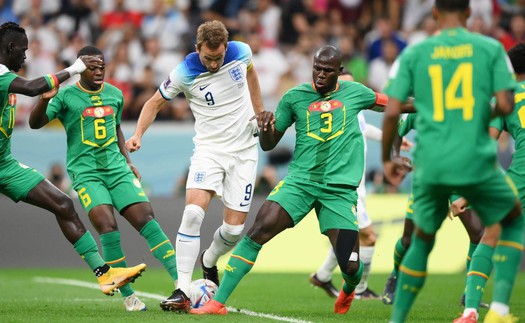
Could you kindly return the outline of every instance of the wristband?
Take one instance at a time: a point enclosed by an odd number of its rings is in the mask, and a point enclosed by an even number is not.
[[[49,75],[45,75],[44,77],[50,89],[52,89],[58,86],[59,84],[59,82],[55,74],[47,74]]]
[[[86,68],[86,66],[83,61],[79,58],[77,58],[77,60],[70,66],[64,69],[65,71],[69,72],[70,76],[70,77],[74,75],[82,73]]]

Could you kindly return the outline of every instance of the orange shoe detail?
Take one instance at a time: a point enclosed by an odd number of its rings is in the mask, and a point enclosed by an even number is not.
[[[208,302],[203,306],[199,308],[193,309],[191,309],[190,314],[205,315],[227,315],[228,311],[224,304],[214,300],[211,300]]]
[[[342,288],[340,289],[339,295],[335,302],[334,307],[334,312],[337,314],[343,314],[347,313],[350,308],[351,305],[355,295],[355,290],[350,294],[346,294]]]

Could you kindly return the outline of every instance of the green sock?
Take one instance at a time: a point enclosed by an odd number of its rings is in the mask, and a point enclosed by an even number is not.
[[[160,226],[155,218],[144,225],[140,232],[141,235],[145,238],[150,249],[154,257],[160,261],[171,277],[175,282],[178,278],[175,253],[175,249],[169,239],[160,227]]]
[[[408,249],[400,266],[398,280],[396,288],[394,306],[391,322],[404,322],[421,288],[423,287],[427,273],[427,264],[428,258],[433,246],[434,242],[427,242],[413,234],[411,246]]]
[[[402,238],[399,238],[395,245],[394,254],[394,269],[392,273],[395,276],[399,275],[398,274],[399,266],[405,254],[407,249],[405,247],[402,242]]]
[[[81,238],[74,243],[74,247],[77,252],[86,262],[90,268],[94,271],[98,268],[106,265],[103,259],[99,254],[98,247],[93,237],[88,230]]]
[[[357,272],[354,275],[350,276],[344,273],[342,273],[342,274],[344,281],[343,287],[342,287],[344,291],[347,295],[352,293],[361,280],[364,267],[364,266],[361,260],[359,260],[359,268]]]
[[[478,244],[475,244],[471,242],[470,241],[469,246],[468,253],[466,261],[466,269],[468,273],[470,266],[473,254],[474,254],[476,247],[477,249]]]
[[[107,264],[113,267],[127,267],[124,254],[121,245],[121,235],[119,231],[115,231],[99,235],[102,247],[103,254]],[[128,283],[119,288],[123,298],[132,295],[134,291],[130,283]]]
[[[494,266],[494,282],[493,301],[499,302],[504,304],[508,304],[519,268],[524,249],[525,231],[525,222],[523,216],[521,216],[508,225],[503,226],[501,235],[492,258]]]
[[[225,269],[223,278],[218,291],[213,299],[223,304],[224,304],[243,277],[251,270],[262,247],[262,246],[252,240],[246,235],[245,235],[234,249]]]
[[[479,243],[473,255],[469,270],[467,274],[466,294],[465,303],[465,308],[478,308],[482,298],[482,296],[486,282],[492,270],[492,263],[491,259],[495,249],[483,243]]]

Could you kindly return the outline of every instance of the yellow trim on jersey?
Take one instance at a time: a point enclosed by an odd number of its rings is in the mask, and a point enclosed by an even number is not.
[[[325,139],[324,139],[317,135],[310,132],[310,113],[308,110],[306,111],[307,123],[307,135],[313,138],[322,142],[325,142],[333,139],[343,134],[345,129],[346,117],[346,108],[343,104],[342,108],[343,114],[343,120],[341,129],[340,129],[332,135]]]
[[[254,262],[250,261],[243,257],[236,255],[232,254],[232,256],[230,257],[238,259],[252,266],[254,265]]]
[[[115,128],[115,135],[102,145],[99,145],[91,141],[87,140],[84,139],[84,122],[85,118],[81,115],[81,121],[80,123],[81,127],[81,131],[82,143],[86,144],[87,145],[99,148],[101,148],[105,147],[109,145],[116,140],[116,138],[117,132]],[[115,119],[115,115],[113,115],[113,119]]]
[[[253,62],[249,62],[251,63],[247,66],[247,71],[250,71],[253,67]]]
[[[497,245],[509,247],[517,249],[521,251],[522,251],[525,249],[523,245],[516,242],[510,241],[505,241],[499,240],[501,241],[498,241]]]
[[[408,275],[415,277],[425,277],[427,276],[427,272],[425,271],[418,271],[410,269],[402,265],[400,265],[399,270],[403,272]]]
[[[506,182],[508,183],[514,194],[517,198],[519,196],[517,187],[515,185],[511,178],[507,175],[505,175]]]
[[[124,256],[116,260],[112,261],[106,261],[106,264],[111,265],[118,263],[125,260],[127,258]]]
[[[76,84],[81,90],[87,93],[94,94],[99,93],[104,89],[105,83],[102,83],[102,84],[99,90],[93,91],[89,90],[85,88],[81,85],[80,81],[79,80]]]
[[[150,249],[151,253],[152,252],[161,246],[165,244],[170,242],[170,240],[168,239],[160,243],[156,246]]]
[[[478,276],[483,277],[483,278],[488,280],[488,276],[485,274],[481,272],[475,271],[469,271],[467,274],[467,276],[475,275]]]

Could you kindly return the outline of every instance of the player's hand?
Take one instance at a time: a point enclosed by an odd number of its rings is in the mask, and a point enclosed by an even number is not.
[[[466,210],[468,206],[468,202],[465,198],[461,197],[460,198],[456,200],[450,205],[449,210],[448,216],[452,221],[453,217],[456,217],[462,215]]]
[[[397,156],[391,160],[383,162],[384,168],[384,174],[387,180],[394,186],[398,186],[407,174],[413,170],[413,166],[411,160],[406,157]]]
[[[400,148],[402,151],[406,151],[406,152],[410,151],[410,149],[415,145],[412,142],[404,137],[403,136],[402,142]]]
[[[141,176],[139,171],[138,170],[132,163],[128,163],[128,165],[137,179],[141,180]]]
[[[128,139],[125,143],[125,147],[127,151],[132,152],[130,153],[137,151],[141,148],[141,138],[136,135],[133,135],[132,137]]]
[[[85,65],[87,69],[92,68],[102,68],[104,63],[102,59],[100,57],[88,55],[83,55],[79,57]]]
[[[48,100],[52,98],[58,93],[59,87],[60,86],[57,86],[52,89],[42,94],[41,97],[44,100]]]
[[[275,119],[275,117],[273,112],[269,111],[262,111],[262,112],[254,116],[250,119],[250,121],[256,119],[257,121],[258,128],[262,131],[268,131],[268,127],[269,125],[273,133],[274,129]]]

